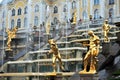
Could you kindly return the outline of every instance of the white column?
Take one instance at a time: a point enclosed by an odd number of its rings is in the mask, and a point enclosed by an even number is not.
[[[32,0],[28,0],[28,15],[27,14],[28,24],[27,24],[27,27],[29,30],[30,24],[32,24],[31,18],[32,19],[32,15],[31,15],[32,14],[32,10],[34,10],[32,9]],[[34,16],[33,16],[34,17]],[[34,18],[33,19],[34,19]],[[33,20],[34,21],[34,20]]]
[[[94,16],[94,9],[93,8],[94,4],[94,0],[90,0],[90,16],[91,14],[93,19]]]
[[[79,0],[76,1],[77,13],[77,22],[80,18],[80,13],[79,15],[80,10],[80,6],[79,8],[80,4]]]
[[[116,6],[116,11],[115,9],[116,13],[116,16],[119,16],[120,14],[119,15],[120,11],[119,5],[120,7],[119,3],[120,5],[120,0],[116,0],[115,4]]]
[[[10,26],[11,22],[10,18],[11,14],[10,15],[11,10],[8,10],[8,21],[7,19],[8,23],[8,28],[11,28],[11,24]]]
[[[105,17],[106,9],[105,4],[105,0],[100,0],[100,16],[104,18]]]
[[[67,3],[68,15],[68,19],[71,19],[71,11],[70,13],[71,7],[71,2],[69,0]]]
[[[119,11],[118,15],[120,16],[120,0],[118,0],[118,11],[119,9],[118,13]]]
[[[44,18],[43,17],[43,12],[44,12],[43,8],[44,10],[43,5],[41,0],[40,5],[40,20],[39,18],[40,22],[39,20],[40,24],[42,24]]]
[[[63,11],[64,5],[64,3],[62,1],[61,4],[62,7],[58,7],[59,9],[59,18],[57,18],[61,21],[59,22],[63,22],[64,17],[65,15]]]
[[[1,25],[0,29],[1,31],[2,27],[2,10],[0,10],[0,20],[1,18],[0,23],[0,27]]]

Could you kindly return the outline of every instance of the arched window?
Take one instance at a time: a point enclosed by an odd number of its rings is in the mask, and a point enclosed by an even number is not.
[[[87,16],[87,12],[85,10],[83,13],[83,18],[84,20],[88,18]]]
[[[99,4],[99,0],[94,0],[94,5],[98,5]]]
[[[85,7],[87,6],[87,1],[86,0],[82,0],[82,6]]]
[[[54,17],[54,24],[57,24],[57,19],[58,18]]]
[[[35,12],[39,12],[39,6],[37,4],[35,7]]]
[[[14,20],[11,20],[11,29],[13,29],[14,25]]]
[[[54,8],[54,13],[58,13],[58,7],[56,5]]]
[[[18,10],[18,15],[21,15],[22,11],[20,7]]]
[[[67,16],[65,14],[64,19],[67,23]]]
[[[113,13],[113,8],[112,8],[110,9],[109,10],[109,18],[112,18],[114,14]]]
[[[109,5],[114,4],[114,0],[109,0]]]
[[[27,14],[28,9],[27,6],[24,8],[24,14]]]
[[[72,9],[75,9],[76,7],[76,2],[74,0],[72,3]]]
[[[12,16],[15,16],[15,9],[13,9],[12,12]]]
[[[20,28],[21,26],[21,19],[18,19],[17,22],[17,27]]]
[[[24,27],[27,27],[27,18],[24,18]]]
[[[94,19],[99,19],[100,18],[99,14],[99,10],[97,8],[94,12]]]
[[[67,12],[67,5],[65,3],[64,7],[63,12]]]
[[[39,17],[35,16],[34,21],[34,25],[37,26],[38,26],[38,18]]]

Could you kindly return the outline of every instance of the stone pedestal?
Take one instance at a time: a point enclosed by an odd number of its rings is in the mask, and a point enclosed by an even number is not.
[[[50,80],[62,80],[62,73],[56,73],[56,75],[52,75],[48,78],[50,78]]]
[[[6,57],[4,58],[11,61],[13,60],[13,51],[11,50],[5,50]]]
[[[91,74],[87,73],[89,74],[85,73],[87,74],[80,74],[80,80],[98,80],[98,74]]]
[[[116,32],[117,40],[118,41],[120,41],[120,32],[118,32],[117,34]]]
[[[102,53],[106,58],[109,53],[110,55],[110,50],[111,44],[109,43],[102,43]]]

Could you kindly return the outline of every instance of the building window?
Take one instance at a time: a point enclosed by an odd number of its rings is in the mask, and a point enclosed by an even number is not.
[[[58,7],[56,5],[54,8],[54,13],[58,13]]]
[[[86,0],[82,0],[82,5],[83,7],[87,7],[87,1]]]
[[[64,7],[63,12],[67,12],[67,5],[65,3]]]
[[[17,22],[17,27],[20,28],[21,26],[21,19],[18,19]]]
[[[109,0],[109,5],[114,4],[114,0]]]
[[[13,9],[12,12],[12,16],[15,16],[15,9]]]
[[[11,23],[11,29],[13,29],[14,25],[14,20],[12,20]]]
[[[39,17],[35,16],[34,21],[34,25],[37,26],[38,26],[38,18]]]
[[[65,14],[64,19],[67,23],[67,16]]]
[[[27,18],[24,18],[24,27],[27,27]]]
[[[113,8],[109,9],[109,18],[112,18],[113,16]]]
[[[27,5],[24,9],[24,14],[27,14],[27,9],[28,11]]]
[[[35,7],[35,12],[39,12],[39,6],[37,4]]]
[[[87,12],[85,10],[83,13],[83,20],[86,20],[87,18]]]
[[[54,24],[57,24],[57,20],[58,20],[55,16],[54,20]]]
[[[99,10],[97,8],[94,12],[94,19],[99,19],[100,18],[99,14]]]
[[[18,15],[22,15],[21,14],[22,11],[20,7],[18,10]]]
[[[94,0],[94,5],[98,5],[99,4],[99,0]]]
[[[3,20],[2,25],[2,31],[5,27],[5,22]]]
[[[72,3],[72,9],[75,9],[76,7],[76,2],[74,0]]]

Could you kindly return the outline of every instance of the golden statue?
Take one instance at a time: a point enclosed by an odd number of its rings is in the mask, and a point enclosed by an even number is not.
[[[16,33],[18,29],[16,28],[18,27],[14,27],[12,31],[8,30],[9,29],[6,30],[8,37],[7,44],[8,50],[11,50],[11,40],[16,37]]]
[[[77,20],[77,15],[75,10],[74,13],[73,20],[72,24],[76,24]]]
[[[51,27],[50,22],[48,22],[45,27],[46,27],[46,34],[48,34],[49,36],[50,30],[50,25]]]
[[[89,63],[90,60],[90,70],[88,72],[92,73],[96,73],[96,65],[98,60],[97,59],[98,54],[99,52],[100,42],[99,37],[94,34],[93,31],[88,31],[88,35],[90,36],[89,43],[90,44],[83,43],[83,46],[89,46],[89,49],[87,53],[84,58],[84,70],[82,71],[80,71],[80,73],[84,73],[87,72],[86,68],[87,70],[87,66]]]
[[[108,33],[110,29],[110,27],[108,23],[108,19],[107,21],[106,19],[103,25],[103,30],[104,38],[104,42],[109,42],[110,40],[108,38]]]
[[[60,60],[59,61],[60,68],[63,72],[64,70],[64,66],[63,68],[62,63],[61,56],[56,43],[55,40],[51,39],[49,40],[48,41],[49,45],[50,43],[50,48],[51,48],[48,53],[51,54],[52,53],[53,54],[52,61],[52,65],[54,69],[54,72],[56,72],[56,59]]]

